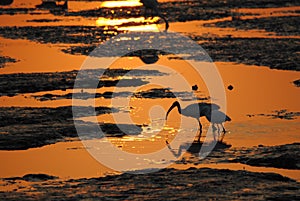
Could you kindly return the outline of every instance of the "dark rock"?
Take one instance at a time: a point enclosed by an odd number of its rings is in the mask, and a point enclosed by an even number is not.
[[[30,182],[37,181],[44,181],[51,180],[59,178],[57,177],[45,174],[27,174],[23,176],[22,179],[26,181],[32,181]]]
[[[277,168],[292,169],[300,169],[300,160],[298,156],[299,156],[300,152],[300,143],[294,143],[292,144],[269,147],[264,146],[260,146],[253,150],[251,150],[250,154],[246,152],[246,154],[243,154],[235,159],[231,160],[231,162],[237,162],[246,164],[254,166],[275,167]]]
[[[294,85],[298,87],[300,87],[300,79],[298,80],[293,81]]]

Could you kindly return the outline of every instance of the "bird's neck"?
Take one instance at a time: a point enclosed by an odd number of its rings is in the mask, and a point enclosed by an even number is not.
[[[176,105],[176,106],[178,110],[179,114],[182,114],[181,109],[181,107],[179,103],[177,104]]]

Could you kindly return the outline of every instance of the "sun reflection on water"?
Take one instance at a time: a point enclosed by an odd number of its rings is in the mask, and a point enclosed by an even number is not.
[[[158,32],[159,30],[159,26],[156,24],[154,23],[158,22],[159,18],[157,17],[155,17],[151,19],[145,19],[144,17],[132,18],[128,18],[110,19],[102,17],[99,17],[96,21],[96,25],[99,26],[115,26],[118,30],[123,31],[141,31]]]
[[[102,5],[99,6],[108,8],[119,7],[131,7],[140,6],[142,5],[139,0],[128,0],[124,1],[106,1],[100,4]]]
[[[119,28],[119,30],[124,31],[134,31],[143,32],[141,31],[148,32],[158,32],[160,31],[158,26],[155,24],[149,24],[149,25],[133,26],[123,27]]]

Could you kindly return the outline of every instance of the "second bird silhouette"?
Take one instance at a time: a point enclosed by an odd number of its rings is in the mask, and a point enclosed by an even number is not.
[[[183,109],[181,107],[178,101],[175,101],[172,105],[168,110],[166,114],[166,120],[167,118],[169,113],[176,107],[177,107],[179,113],[184,116],[191,117],[197,120],[199,125],[199,133],[197,141],[200,142],[200,140],[202,132],[202,125],[200,121],[200,117],[205,116],[209,122],[211,122],[213,125],[214,130],[218,130],[219,133],[220,131],[220,127],[219,129],[220,124],[223,129],[223,134],[221,137],[220,141],[222,142],[223,139],[226,132],[225,128],[222,124],[226,121],[231,121],[231,118],[227,116],[227,115],[220,111],[219,112],[220,107],[218,105],[210,103],[197,103],[189,105]]]
[[[148,9],[149,10],[151,11],[151,15],[152,17],[157,16],[164,20],[165,24],[165,31],[167,31],[169,27],[169,25],[168,21],[161,13],[158,7],[159,4],[157,0],[140,0],[140,1],[143,5],[145,8],[145,16]]]

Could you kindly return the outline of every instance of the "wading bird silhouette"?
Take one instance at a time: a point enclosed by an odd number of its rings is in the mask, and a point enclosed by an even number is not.
[[[157,16],[164,20],[165,24],[165,31],[167,31],[169,27],[169,25],[168,21],[161,13],[158,7],[158,5],[159,5],[157,0],[140,0],[141,4],[142,3],[145,8],[145,17],[148,9],[149,10],[151,11],[151,15],[152,17]]]
[[[217,110],[221,108],[217,105],[212,103],[197,103],[189,105],[183,109],[181,109],[181,107],[178,101],[175,101],[168,110],[166,114],[166,121],[170,112],[176,107],[177,107],[179,114],[183,115],[187,117],[191,117],[197,120],[199,125],[199,132],[197,141],[200,142],[200,140],[202,132],[202,125],[200,121],[200,117],[204,116],[208,116],[210,120],[211,118],[211,112],[214,111],[219,111]],[[212,117],[214,117],[213,119],[215,122],[215,116]]]

